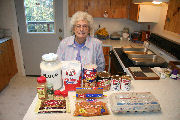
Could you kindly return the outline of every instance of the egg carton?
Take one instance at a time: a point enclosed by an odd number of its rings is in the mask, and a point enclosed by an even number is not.
[[[109,96],[110,100],[110,104],[112,112],[115,113],[128,113],[145,112],[157,112],[161,110],[160,105],[158,102],[158,100],[149,92],[123,92],[121,93],[114,93]]]

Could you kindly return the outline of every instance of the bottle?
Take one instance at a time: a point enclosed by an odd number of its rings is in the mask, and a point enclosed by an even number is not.
[[[54,94],[53,96],[54,92],[53,85],[54,84],[50,83],[48,84],[47,85],[47,96],[49,100],[53,100],[54,98]]]
[[[61,64],[59,60],[58,62],[58,55],[53,53],[48,53],[50,54],[45,54],[42,56],[42,60],[43,60],[40,64],[41,71],[41,75],[45,77],[46,77],[47,83],[50,84],[50,82],[53,86],[54,91],[55,90],[60,89],[63,85],[63,83],[61,77]]]
[[[46,78],[43,76],[39,77],[37,79],[37,88],[38,98],[42,100],[45,99],[46,99]]]

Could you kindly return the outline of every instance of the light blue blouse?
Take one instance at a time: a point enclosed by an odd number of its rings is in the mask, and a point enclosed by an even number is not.
[[[102,47],[102,42],[99,40],[95,38],[89,36],[86,38],[85,45],[81,48],[80,52],[82,67],[86,65],[87,64],[96,64],[98,66],[97,71],[100,72],[104,70],[105,66],[105,61],[103,52]],[[74,42],[75,36],[71,36],[62,40],[59,45],[57,52],[58,56],[58,59],[61,61],[65,61],[76,60],[78,52],[78,49],[75,47],[77,47]]]

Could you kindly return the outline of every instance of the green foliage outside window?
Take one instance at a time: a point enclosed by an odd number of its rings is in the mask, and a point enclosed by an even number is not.
[[[53,0],[24,0],[25,12],[26,17],[26,21],[28,32],[54,32],[54,13]]]

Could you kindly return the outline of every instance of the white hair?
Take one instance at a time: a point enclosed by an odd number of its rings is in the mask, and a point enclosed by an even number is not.
[[[72,17],[70,23],[71,27],[71,31],[73,32],[73,28],[76,23],[81,20],[87,20],[89,28],[90,28],[90,33],[92,36],[93,32],[93,30],[94,26],[93,28],[94,23],[93,18],[91,15],[86,12],[81,11],[77,11]]]

